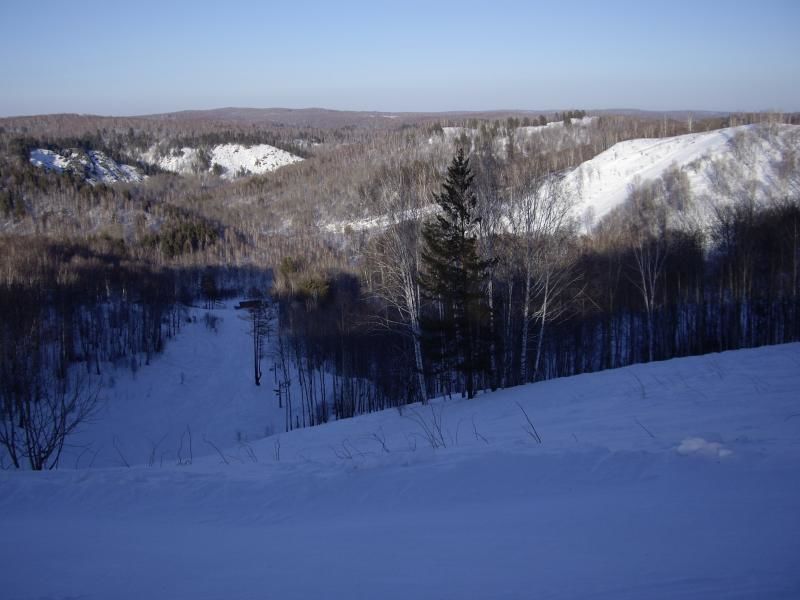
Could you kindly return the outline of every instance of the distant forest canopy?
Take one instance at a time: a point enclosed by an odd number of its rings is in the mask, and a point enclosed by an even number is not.
[[[748,186],[726,187],[726,170],[714,170],[716,193],[731,196],[712,208],[702,224],[674,218],[693,204],[684,173],[676,171],[630,186],[627,201],[597,223],[585,224],[575,210],[579,198],[558,186],[565,173],[624,140],[671,136],[757,122],[766,137],[779,123],[800,123],[799,115],[619,115],[572,110],[549,114],[433,115],[337,114],[334,110],[289,115],[287,122],[259,121],[259,113],[210,118],[196,113],[123,119],[65,115],[0,119],[0,363],[0,402],[7,418],[22,401],[34,402],[43,389],[67,378],[70,364],[92,371],[114,363],[137,369],[179,330],[185,304],[213,304],[232,295],[271,293],[279,324],[272,374],[274,391],[295,413],[287,413],[287,429],[447,394],[465,394],[639,362],[800,339],[800,148],[791,147],[774,160],[781,185],[767,203],[758,202]],[[224,180],[207,171],[186,177],[152,168],[142,183],[90,184],[77,174],[51,172],[30,164],[31,149],[97,149],[123,161],[137,161],[146,148],[207,147],[219,143],[271,144],[307,158],[260,176]],[[333,376],[334,390],[315,388],[323,373]],[[738,153],[758,152],[756,142],[735,148]]]
[[[272,117],[286,118],[289,124],[235,118],[212,120],[190,113],[151,117],[117,118],[65,115],[0,119],[0,232],[38,234],[57,239],[76,239],[104,234],[122,240],[134,254],[153,250],[152,238],[163,227],[174,229],[182,221],[214,224],[220,235],[212,247],[192,245],[192,252],[150,257],[162,265],[166,259],[203,264],[248,263],[278,265],[284,256],[303,256],[323,270],[331,267],[352,269],[352,256],[363,251],[364,232],[348,230],[346,223],[382,214],[377,197],[387,174],[397,172],[418,180],[420,203],[428,203],[456,147],[468,141],[474,154],[492,154],[502,169],[562,171],[574,167],[625,139],[673,135],[750,122],[800,121],[798,115],[759,114],[666,118],[601,114],[577,133],[551,127],[525,135],[507,135],[528,123],[561,122],[566,114],[584,115],[581,109],[544,114],[504,114],[500,119],[456,114],[412,116],[356,113],[288,111]],[[140,152],[155,145],[168,154],[184,147],[236,141],[240,143],[270,143],[311,159],[266,174],[227,182],[208,174],[195,177],[176,176],[150,164],[143,169],[150,177],[141,184],[90,185],[73,175],[49,172],[31,165],[27,158],[34,147],[61,149],[77,147],[99,150],[125,164],[142,165]],[[445,127],[469,129],[469,137],[442,135]],[[330,236],[326,225],[343,223],[342,232]],[[326,118],[337,124],[346,118],[343,126],[325,126]]]

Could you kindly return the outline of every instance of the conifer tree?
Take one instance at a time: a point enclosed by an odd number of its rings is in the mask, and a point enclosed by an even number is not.
[[[436,303],[438,309],[423,321],[423,329],[429,348],[429,354],[444,370],[453,369],[463,377],[462,393],[471,399],[475,393],[477,377],[487,369],[488,356],[481,338],[487,313],[481,289],[489,264],[479,257],[477,239],[480,220],[477,213],[477,199],[472,187],[474,177],[463,149],[459,149],[451,164],[442,191],[434,198],[440,209],[439,213],[423,227],[423,248],[421,254],[420,285],[425,295]]]

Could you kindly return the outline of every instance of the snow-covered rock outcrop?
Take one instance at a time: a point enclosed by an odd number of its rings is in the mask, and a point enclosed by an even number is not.
[[[77,149],[73,148],[58,152],[47,149],[35,149],[30,152],[29,160],[34,166],[59,173],[68,172],[84,177],[86,181],[92,184],[103,183],[134,182],[141,182],[146,176],[137,168],[130,165],[119,163],[101,151]]]
[[[185,175],[216,170],[223,178],[230,179],[238,176],[262,174],[276,170],[284,166],[304,160],[288,152],[267,144],[260,144],[249,146],[231,143],[229,144],[218,144],[207,149],[188,147],[172,150],[164,154],[157,153],[156,148],[152,148],[142,155],[142,159],[167,171]]]

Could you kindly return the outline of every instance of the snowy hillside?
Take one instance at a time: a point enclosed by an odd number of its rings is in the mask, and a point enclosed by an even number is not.
[[[634,188],[646,182],[653,182],[673,171],[685,176],[688,185],[680,218],[701,225],[707,222],[715,206],[745,199],[764,204],[776,200],[781,200],[800,190],[800,125],[748,125],[674,137],[637,139],[621,142],[579,166],[564,177],[561,188],[575,203],[574,217],[584,224],[598,222],[626,201]],[[328,223],[323,226],[324,231],[333,232],[382,230],[394,220],[387,215],[376,215],[371,217]],[[543,132],[564,132],[562,121],[540,126],[518,128],[519,139]],[[450,143],[463,135],[474,136],[477,130],[456,127],[444,127],[443,139]],[[508,138],[501,137],[496,145],[496,152],[503,153]],[[584,127],[591,124],[593,117],[573,120],[574,124]],[[423,216],[435,212],[434,207],[427,207],[415,212]],[[579,135],[583,129],[575,128],[572,135]]]
[[[196,148],[186,147],[171,151],[166,154],[159,154],[154,147],[142,155],[142,159],[168,171],[186,175],[205,170],[213,170],[216,164],[221,170],[221,176],[228,179],[243,175],[261,174],[273,171],[281,167],[301,161],[302,158],[268,144],[261,144],[249,146],[238,144],[217,144],[206,151]]]
[[[107,439],[115,423],[118,446],[126,452],[132,468],[98,468],[113,461],[99,456],[93,467],[42,473],[0,471],[1,576],[4,598],[170,599],[321,598],[580,598],[615,599],[797,598],[800,594],[797,558],[800,554],[800,344],[681,359],[550,381],[479,396],[473,400],[441,400],[262,438],[277,413],[267,389],[247,391],[243,326],[224,311],[217,334],[198,323],[189,327],[151,366],[140,368],[134,381],[119,377],[106,413],[85,431],[81,444]],[[179,460],[174,437],[164,444],[165,460],[148,461],[146,440],[135,450],[130,442],[146,436],[156,443],[170,425],[181,425],[193,418],[194,460]],[[248,436],[244,445],[232,438],[239,428]],[[203,442],[211,438],[221,453]]]
[[[640,183],[657,179],[670,170],[677,169],[688,177],[691,199],[698,203],[698,217],[702,219],[708,208],[715,202],[727,202],[740,197],[750,197],[758,202],[781,197],[788,193],[791,176],[797,177],[797,165],[791,160],[800,150],[800,127],[791,125],[748,125],[701,133],[690,134],[670,138],[640,139],[621,142],[583,164],[567,176],[565,184],[566,191],[580,198],[579,211],[599,220],[626,200],[632,187]]]
[[[92,421],[72,438],[60,464],[68,468],[119,466],[125,464],[175,462],[181,441],[188,445],[187,430],[193,437],[192,456],[196,458],[215,452],[209,443],[222,447],[235,447],[241,452],[240,443],[255,441],[284,429],[284,416],[275,399],[272,382],[266,369],[272,364],[269,355],[264,358],[265,384],[259,387],[253,384],[252,342],[247,333],[249,324],[241,311],[233,310],[232,305],[211,311],[196,309],[192,310],[193,322],[184,324],[181,333],[167,344],[164,353],[154,359],[150,365],[141,366],[133,373],[124,365],[119,369],[107,368],[102,378],[101,409]],[[210,327],[205,321],[206,313],[214,318]]]
[[[34,166],[59,173],[68,172],[84,177],[86,181],[92,184],[101,183],[140,182],[146,177],[135,167],[117,162],[102,152],[93,150],[72,149],[64,150],[63,154],[47,149],[35,149],[30,152],[30,161]]]

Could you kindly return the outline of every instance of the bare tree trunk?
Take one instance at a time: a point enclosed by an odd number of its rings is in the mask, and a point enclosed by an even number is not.
[[[550,291],[550,278],[549,273],[545,276],[545,282],[542,306],[540,310],[540,325],[537,343],[537,349],[534,362],[533,379],[535,381],[538,375],[539,367],[543,344],[545,325],[548,315],[548,303]]]
[[[525,288],[523,297],[522,318],[522,330],[520,350],[520,383],[527,383],[528,368],[528,345],[530,318],[532,266],[529,263],[526,267],[525,284]]]

